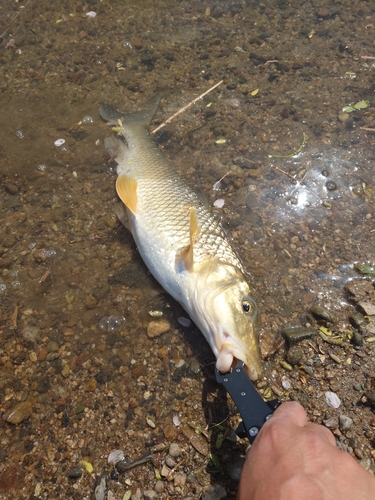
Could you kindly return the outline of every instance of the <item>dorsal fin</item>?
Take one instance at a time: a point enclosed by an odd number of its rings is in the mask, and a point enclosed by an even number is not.
[[[134,178],[125,174],[120,174],[116,181],[116,190],[118,195],[122,201],[131,212],[136,216],[137,210],[137,205],[138,201],[137,194],[137,180]]]

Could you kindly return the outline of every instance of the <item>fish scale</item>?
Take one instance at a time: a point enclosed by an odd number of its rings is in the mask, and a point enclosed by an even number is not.
[[[181,304],[204,335],[217,358],[216,367],[224,372],[229,370],[235,358],[244,361],[251,379],[256,379],[261,371],[261,364],[258,337],[255,330],[256,306],[245,278],[241,263],[218,221],[177,173],[150,137],[147,128],[160,100],[156,96],[140,112],[131,114],[120,112],[103,104],[99,111],[103,119],[120,126],[116,127],[119,137],[109,137],[105,139],[105,146],[117,163],[117,192],[125,207],[126,215],[120,214],[120,219],[131,231],[141,256],[151,272],[168,293]]]

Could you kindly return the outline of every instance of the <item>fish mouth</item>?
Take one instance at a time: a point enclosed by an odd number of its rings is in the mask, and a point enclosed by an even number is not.
[[[254,381],[258,379],[259,375],[258,370],[254,367],[250,361],[251,357],[246,352],[239,342],[227,333],[223,332],[223,336],[224,338],[217,356],[216,367],[221,373],[229,372],[234,365],[234,361],[237,360],[243,361],[245,365],[245,369],[250,379]]]

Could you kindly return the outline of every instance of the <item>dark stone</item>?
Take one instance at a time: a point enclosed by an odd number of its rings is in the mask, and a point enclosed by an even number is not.
[[[281,330],[281,335],[284,337],[289,347],[302,341],[314,337],[315,333],[314,329],[305,327],[286,327]]]
[[[37,392],[41,394],[45,393],[51,388],[50,381],[49,377],[46,376],[39,379],[36,389]]]
[[[68,471],[67,475],[68,479],[75,480],[73,479],[77,479],[81,477],[83,472],[81,467],[77,466],[74,467]]]
[[[292,365],[293,366],[299,364],[303,356],[303,351],[300,347],[296,346],[293,346],[287,351],[286,356],[286,361]]]
[[[112,378],[110,374],[104,370],[100,370],[95,376],[95,378],[99,384],[104,384],[110,381],[111,381]]]

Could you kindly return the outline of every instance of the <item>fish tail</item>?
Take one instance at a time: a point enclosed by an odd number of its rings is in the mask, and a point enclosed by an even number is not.
[[[105,104],[100,105],[99,109],[99,113],[102,118],[106,121],[111,122],[116,122],[121,119],[125,125],[141,125],[147,127],[150,123],[158,107],[161,98],[160,94],[155,94],[146,104],[144,108],[137,112],[133,113],[128,113],[121,111],[116,110],[116,109],[109,105]]]

